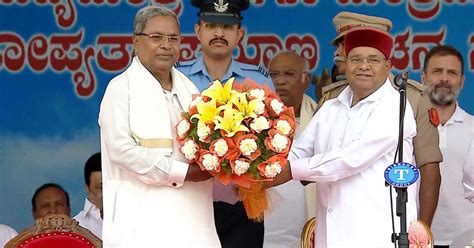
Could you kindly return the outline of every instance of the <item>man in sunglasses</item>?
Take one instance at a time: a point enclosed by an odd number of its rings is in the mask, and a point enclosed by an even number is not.
[[[244,30],[241,25],[241,12],[249,7],[249,0],[192,0],[192,5],[199,8],[198,17],[198,22],[193,26],[201,45],[201,56],[195,60],[177,63],[177,69],[181,71],[193,81],[200,91],[206,89],[212,81],[217,80],[223,82],[232,77],[240,83],[247,77],[261,84],[266,83],[271,84],[267,72],[261,67],[249,64],[241,63],[233,59],[233,52],[244,35]],[[247,218],[242,202],[238,200],[235,185],[225,186],[216,181],[214,185],[214,210],[216,226],[223,248],[234,247],[262,247],[263,243],[264,227],[262,222],[255,222]]]

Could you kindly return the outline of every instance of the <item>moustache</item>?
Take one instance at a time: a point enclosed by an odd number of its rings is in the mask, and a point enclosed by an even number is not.
[[[453,86],[448,83],[449,82],[441,81],[443,82],[439,82],[438,84],[435,84],[433,88],[435,91],[441,88],[450,89],[448,90],[453,91]]]
[[[212,43],[216,41],[221,41],[225,43],[225,45],[228,45],[228,41],[222,38],[213,38],[215,39],[211,39],[209,43],[210,46],[211,44]]]
[[[346,61],[346,57],[344,56],[335,56],[333,59],[333,61],[334,63],[339,62],[344,62]]]

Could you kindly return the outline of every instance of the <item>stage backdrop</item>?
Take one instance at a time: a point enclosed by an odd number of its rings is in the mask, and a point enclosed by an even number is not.
[[[174,10],[178,15],[181,22],[183,40],[180,60],[189,60],[199,56],[199,45],[192,28],[197,21],[197,9],[186,0],[158,0],[154,1],[132,0],[125,1],[113,0],[0,0],[0,186],[0,223],[7,224],[20,231],[33,223],[31,212],[31,197],[37,187],[46,182],[54,182],[63,186],[70,193],[73,216],[82,209],[85,195],[83,188],[83,165],[88,156],[100,150],[99,131],[97,120],[100,102],[108,81],[128,67],[132,54],[131,36],[134,16],[138,9],[149,4],[162,4]],[[461,51],[465,59],[466,84],[459,100],[461,107],[474,114],[474,105],[472,100],[474,73],[474,2],[470,0],[351,0],[252,0],[250,8],[243,13],[246,35],[234,53],[240,61],[266,66],[273,55],[281,49],[293,49],[307,58],[314,75],[321,74],[323,68],[331,68],[334,48],[329,45],[335,34],[331,19],[340,11],[351,11],[390,18],[394,24],[392,32],[396,39],[393,64],[396,71],[409,70],[411,78],[418,80],[424,57],[428,49],[438,44],[451,44]],[[313,96],[314,86],[307,91]]]

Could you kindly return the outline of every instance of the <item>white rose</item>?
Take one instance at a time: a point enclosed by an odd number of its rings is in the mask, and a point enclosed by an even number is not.
[[[228,146],[225,140],[223,139],[219,139],[219,140],[215,142],[214,146],[214,150],[217,154],[220,158],[221,157],[226,154],[228,150]]]
[[[199,96],[195,98],[190,104],[189,108],[191,108],[197,105],[197,103],[201,102],[202,101],[202,97],[200,96]]]
[[[242,153],[247,156],[248,156],[257,150],[257,145],[254,139],[245,139],[241,141],[239,148]]]
[[[193,140],[189,140],[185,142],[184,143],[182,147],[181,146],[181,151],[184,155],[186,159],[191,160],[195,158],[195,155],[197,151],[197,148],[195,143]]]
[[[265,109],[265,103],[262,101],[258,101],[256,105],[255,104],[254,112],[255,114],[260,115],[264,113]]]
[[[249,92],[250,96],[252,96],[258,99],[262,99],[265,98],[265,91],[262,89],[253,89]]]
[[[278,120],[276,125],[276,129],[279,131],[280,131],[286,135],[289,135],[292,130],[291,125],[287,122],[289,121],[283,120]]]
[[[276,151],[276,152],[280,152],[286,149],[288,145],[288,139],[287,137],[282,135],[278,133],[277,134],[276,133],[271,141],[271,145],[272,144]]]
[[[211,132],[211,130],[208,125],[204,124],[198,124],[197,130],[197,134],[199,138],[200,141],[204,142],[204,140],[208,137]]]
[[[211,171],[215,171],[218,167],[219,164],[217,156],[216,156],[212,154],[205,154],[204,156],[203,154],[203,159],[202,163],[206,170]]]
[[[284,107],[283,103],[282,103],[278,100],[277,99],[273,99],[270,104],[272,109],[273,109],[276,114],[280,114],[283,110],[283,105]]]
[[[252,120],[251,124],[250,122],[250,127],[258,133],[259,133],[263,130],[270,128],[270,124],[268,120],[263,116],[260,116]]]
[[[265,177],[269,178],[273,178],[281,172],[281,166],[278,161],[274,163],[270,164],[265,167],[265,171],[264,173]]]
[[[250,167],[250,163],[249,163],[245,161],[240,160],[236,160],[235,162],[235,166],[234,170],[235,174],[240,175],[244,174],[248,169]]]
[[[186,120],[185,121],[184,119],[180,121],[177,128],[178,136],[182,138],[183,138],[184,134],[188,131],[190,127],[190,123]]]

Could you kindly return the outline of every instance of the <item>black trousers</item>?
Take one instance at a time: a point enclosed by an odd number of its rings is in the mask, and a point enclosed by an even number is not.
[[[263,222],[255,222],[248,219],[242,202],[238,202],[234,205],[218,201],[220,202],[214,202],[214,212],[216,228],[222,247],[223,248],[259,248],[263,247],[264,235],[264,226]]]

